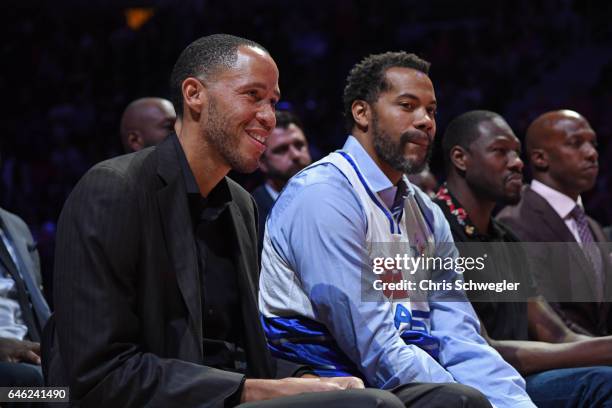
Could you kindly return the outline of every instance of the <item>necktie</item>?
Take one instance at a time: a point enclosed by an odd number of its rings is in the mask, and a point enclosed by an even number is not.
[[[407,195],[408,191],[407,184],[401,178],[397,185],[397,189],[393,204],[390,209],[393,217],[398,225],[402,217],[404,206],[405,199]]]
[[[601,254],[590,229],[588,223],[586,216],[582,208],[576,205],[570,214],[576,222],[578,230],[578,234],[582,243],[582,249],[586,257],[589,261],[594,271],[596,279],[595,286],[595,291],[598,303],[602,300],[603,296],[604,281],[603,270],[603,263]]]
[[[18,295],[18,300],[24,321],[28,329],[28,336],[33,341],[40,342],[40,335],[38,325],[29,300],[28,291],[24,282],[20,275],[4,242],[0,238],[0,257],[4,262],[6,269],[15,282]]]

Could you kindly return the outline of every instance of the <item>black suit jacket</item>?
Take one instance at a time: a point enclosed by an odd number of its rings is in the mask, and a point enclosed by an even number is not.
[[[201,295],[195,245],[185,187],[172,135],[158,146],[103,162],[95,166],[80,180],[65,204],[58,224],[55,272],[56,331],[49,335],[49,384],[57,384],[67,380],[73,400],[86,407],[130,406],[223,407],[226,398],[236,392],[243,379],[242,375],[203,366]],[[260,323],[257,304],[258,265],[255,205],[250,195],[232,180],[226,178],[232,198],[229,208],[232,222],[226,227],[237,236],[235,255],[243,321],[239,323],[244,331],[248,376],[262,378],[273,377],[276,362],[271,360]]]
[[[528,253],[538,285],[543,294],[569,327],[576,331],[594,335],[611,334],[612,316],[609,303],[583,302],[556,302],[557,293],[545,293],[553,287],[556,292],[573,294],[576,299],[595,298],[592,292],[594,275],[590,263],[578,245],[549,245],[545,246],[533,246],[533,250]],[[506,207],[498,214],[497,219],[508,226],[522,241],[554,243],[560,242],[575,243],[575,238],[564,222],[546,200],[527,186],[518,205]],[[610,296],[612,281],[612,269],[607,248],[602,246],[607,300]],[[593,219],[587,217],[594,238],[601,243],[606,241],[601,228]]]
[[[258,226],[259,230],[258,237],[259,251],[261,252],[263,245],[263,239],[266,219],[273,206],[275,201],[272,197],[267,190],[263,184],[251,192],[254,198],[258,208]]]

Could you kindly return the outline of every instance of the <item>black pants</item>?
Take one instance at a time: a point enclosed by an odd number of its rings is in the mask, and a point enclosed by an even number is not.
[[[483,394],[473,388],[458,384],[446,384],[414,383],[401,386],[389,391],[374,389],[339,391],[315,393],[308,393],[265,401],[251,402],[239,405],[240,408],[283,408],[287,407],[306,408],[400,408],[408,407],[413,408],[490,408],[491,405]]]
[[[0,362],[0,386],[5,387],[39,387],[44,385],[42,371],[40,366],[33,365],[25,363],[18,363]],[[10,408],[14,407],[19,408],[26,408],[36,406],[42,406],[42,404],[23,402],[17,402],[13,403],[1,403],[0,406],[4,408]]]
[[[0,386],[7,387],[11,386],[16,387],[43,386],[43,379],[41,367],[35,365],[24,363],[18,363],[0,362]]]

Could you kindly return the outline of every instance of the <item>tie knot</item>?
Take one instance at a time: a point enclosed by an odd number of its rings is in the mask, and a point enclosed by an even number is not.
[[[585,219],[585,214],[583,209],[578,205],[576,205],[572,210],[570,213],[570,214],[573,218],[577,220],[581,220]]]
[[[401,198],[405,198],[405,197],[407,193],[408,187],[404,180],[400,179],[397,184],[396,199],[397,200]]]
[[[401,214],[403,210],[404,203],[407,193],[408,187],[406,183],[401,179],[397,184],[397,189],[391,210],[392,213],[398,222],[401,217]]]

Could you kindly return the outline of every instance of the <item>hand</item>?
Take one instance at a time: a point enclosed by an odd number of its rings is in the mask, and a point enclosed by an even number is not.
[[[365,387],[363,382],[360,378],[354,377],[321,377],[320,380],[326,382],[337,384],[343,389],[364,389]]]
[[[246,379],[241,398],[241,403],[252,401],[264,400],[310,392],[340,391],[347,389],[353,389],[364,388],[363,382],[359,378],[353,377],[320,377],[312,378],[286,378],[278,380]]]
[[[4,338],[0,338],[0,361],[5,362],[13,362],[11,363],[25,362],[39,365],[41,364],[40,355],[40,343],[31,342],[26,340],[20,340]]]
[[[340,385],[344,389],[361,389],[365,388],[363,381],[359,378],[355,377],[320,377],[316,375],[312,374],[305,374],[300,378],[311,378],[320,379],[321,381],[333,383]]]

